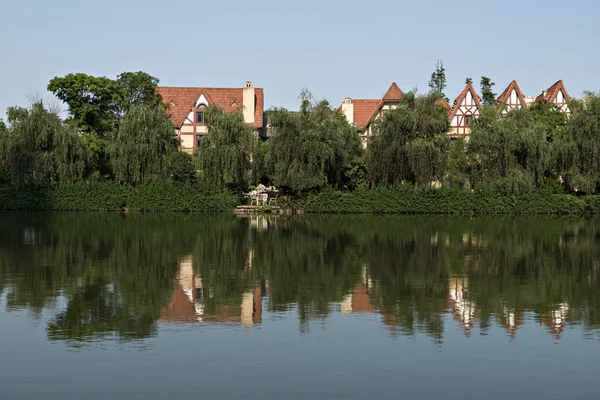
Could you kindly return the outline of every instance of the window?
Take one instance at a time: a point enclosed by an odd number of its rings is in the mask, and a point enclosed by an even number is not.
[[[202,104],[198,106],[198,110],[196,113],[196,123],[204,124],[204,114],[206,106]]]
[[[196,147],[200,147],[202,141],[203,135],[196,135]]]
[[[473,117],[472,115],[469,115],[465,117],[465,120],[466,126],[470,126],[472,121]]]

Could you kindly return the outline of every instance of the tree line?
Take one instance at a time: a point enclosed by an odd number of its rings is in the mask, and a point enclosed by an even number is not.
[[[482,77],[486,100],[479,118],[474,120],[468,138],[451,139],[445,134],[449,129],[448,112],[437,100],[444,98],[445,74],[440,61],[430,83],[431,91],[423,96],[409,91],[395,109],[386,112],[373,123],[372,135],[367,149],[363,149],[360,136],[339,111],[324,100],[316,100],[307,90],[303,91],[298,113],[275,107],[267,111],[268,122],[274,134],[268,141],[261,142],[251,127],[244,124],[241,112],[225,113],[213,104],[207,108],[206,119],[209,133],[193,156],[177,151],[177,137],[168,110],[157,93],[158,79],[142,72],[120,74],[116,79],[77,74],[51,79],[47,89],[68,106],[68,116],[64,120],[40,101],[29,107],[8,108],[6,124],[0,121],[0,179],[15,186],[69,182],[112,180],[128,185],[175,181],[187,183],[203,182],[220,187],[242,191],[257,183],[273,184],[294,194],[331,187],[344,190],[409,184],[418,189],[431,189],[439,186],[489,190],[509,194],[546,187],[563,192],[596,193],[600,187],[600,95],[590,92],[569,105],[572,114],[568,117],[550,104],[535,104],[531,108],[503,112],[502,106],[493,106],[494,95],[490,78]]]

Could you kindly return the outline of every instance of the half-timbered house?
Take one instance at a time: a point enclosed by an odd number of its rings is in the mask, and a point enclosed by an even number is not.
[[[516,109],[527,108],[529,105],[516,80],[513,80],[504,91],[497,99],[496,104],[500,108],[500,112],[504,115],[511,111]]]
[[[562,80],[559,81],[546,90],[545,90],[535,99],[535,103],[549,103],[553,104],[561,111],[566,114],[570,114],[570,110],[568,104],[571,100]]]
[[[372,123],[386,111],[397,107],[398,104],[405,95],[394,81],[389,88],[382,99],[357,99],[345,98],[339,109],[344,115],[350,124],[356,128],[362,139],[363,147],[367,147],[372,135]]]
[[[201,139],[209,133],[205,121],[205,110],[210,104],[215,104],[225,112],[242,111],[245,123],[256,129],[257,135],[261,134],[263,129],[264,95],[263,88],[254,88],[251,82],[246,82],[245,87],[241,88],[211,88],[189,87],[169,87],[163,86],[158,88],[159,92],[167,106],[174,123],[179,144],[179,150],[191,153],[200,146]]]
[[[456,137],[469,134],[471,130],[469,126],[472,120],[480,115],[481,107],[481,97],[476,92],[472,84],[473,83],[467,83],[464,89],[461,93],[455,100],[449,114],[450,128],[449,135]]]

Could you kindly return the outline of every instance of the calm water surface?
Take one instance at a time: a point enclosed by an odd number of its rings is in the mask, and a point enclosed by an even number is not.
[[[600,399],[600,220],[569,218],[346,216],[283,218],[151,214],[57,213],[0,213],[0,399],[178,399],[201,398],[291,399],[339,398],[478,399]]]

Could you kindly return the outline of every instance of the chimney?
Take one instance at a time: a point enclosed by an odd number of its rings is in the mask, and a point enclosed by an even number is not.
[[[252,82],[247,81],[243,90],[243,111],[244,121],[247,123],[255,123],[255,111],[256,107],[255,94],[255,90],[252,85]]]
[[[351,98],[345,98],[342,104],[342,112],[346,118],[348,122],[352,125],[354,125],[354,105]]]

